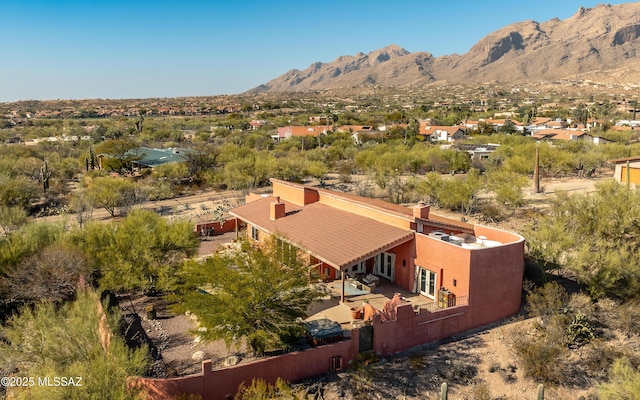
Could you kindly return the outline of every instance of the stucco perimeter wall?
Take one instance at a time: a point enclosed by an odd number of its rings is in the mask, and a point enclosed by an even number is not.
[[[194,231],[199,235],[203,235],[203,230],[205,231],[210,228],[213,228],[215,234],[225,233],[234,231],[236,227],[236,218],[232,218],[225,221],[221,224],[220,222],[208,222],[195,224]]]
[[[382,322],[380,314],[373,317],[374,337],[374,351],[383,355],[387,355],[406,350],[416,346],[442,339],[475,327],[469,324],[469,306],[458,306],[432,312],[423,312],[417,315],[413,310],[411,305],[404,305],[397,308],[397,319],[390,321]]]
[[[331,368],[332,357],[341,357],[345,369],[358,352],[359,342],[358,330],[352,330],[352,339],[302,351],[265,359],[248,364],[242,364],[224,369],[212,370],[210,360],[202,363],[203,373],[179,378],[165,379],[134,378],[131,384],[137,384],[148,390],[147,400],[167,400],[172,399],[179,394],[192,394],[199,395],[208,400],[224,400],[228,394],[235,394],[241,383],[249,385],[253,379],[261,378],[273,384],[279,377],[289,382],[298,381],[329,372]]]

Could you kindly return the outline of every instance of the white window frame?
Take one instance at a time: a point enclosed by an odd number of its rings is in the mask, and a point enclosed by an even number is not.
[[[437,273],[430,270],[422,267],[418,267],[418,293],[427,297],[435,300],[437,292]],[[422,285],[422,279],[424,275],[425,281],[425,290],[423,290]],[[430,292],[431,287],[433,289],[433,293]]]

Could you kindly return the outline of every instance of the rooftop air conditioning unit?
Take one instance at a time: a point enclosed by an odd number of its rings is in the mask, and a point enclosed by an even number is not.
[[[429,236],[433,238],[438,239],[445,241],[449,241],[449,235],[441,231],[434,231],[429,233]]]

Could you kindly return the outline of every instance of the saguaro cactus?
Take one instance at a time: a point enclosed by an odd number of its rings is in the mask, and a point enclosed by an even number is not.
[[[46,193],[46,192],[49,187],[49,181],[51,174],[48,169],[48,164],[46,160],[44,160],[43,165],[40,172],[42,184],[43,184],[43,192]]]
[[[93,148],[93,146],[90,146],[89,151],[90,156],[89,157],[89,166],[91,170],[94,170],[96,167],[97,161],[97,157]]]
[[[544,385],[539,383],[538,388],[537,400],[544,400]]]
[[[448,386],[446,382],[443,382],[441,386],[440,399],[443,400],[447,400],[448,398]]]

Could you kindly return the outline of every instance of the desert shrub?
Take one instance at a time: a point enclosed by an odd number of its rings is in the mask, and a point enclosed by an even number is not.
[[[372,384],[374,378],[371,370],[360,363],[356,362],[353,368],[350,369],[349,377],[349,381],[355,399],[370,399],[373,393]]]
[[[499,222],[505,219],[505,215],[503,207],[498,206],[495,202],[491,201],[482,205],[480,211],[481,217],[480,217],[483,222],[490,222],[494,223]]]
[[[598,394],[602,400],[618,400],[622,399],[629,400],[640,400],[640,370],[632,365],[628,359],[624,358],[619,358],[613,365],[610,371],[610,379],[608,383],[600,385],[598,389]]]
[[[524,336],[521,332],[514,332],[512,339],[512,344],[514,351],[518,357],[526,375],[538,382],[557,384],[562,382],[564,378],[564,369],[562,365],[562,359],[567,350],[564,344],[563,332],[556,329],[547,330],[536,330]]]
[[[626,337],[630,337],[638,335],[640,332],[640,300],[631,300],[622,304],[617,304],[616,302],[609,300],[600,300],[598,303],[598,308],[603,311],[600,314],[604,323],[612,329],[620,330]]]
[[[306,398],[302,392],[294,390],[287,382],[280,378],[279,377],[274,385],[270,384],[262,379],[253,379],[250,385],[241,384],[234,399],[239,400],[257,400],[280,399],[294,400]]]
[[[471,383],[478,373],[477,367],[474,365],[461,360],[453,360],[446,363],[439,372],[443,379],[445,381],[452,384],[463,384],[465,385]]]
[[[615,361],[623,356],[621,349],[615,347],[600,339],[596,339],[583,349],[583,362],[586,370],[588,370],[594,378],[601,380],[605,378],[607,373]]]
[[[471,392],[471,399],[476,400],[492,400],[493,398],[490,390],[488,385],[484,382],[480,382],[472,387]]]
[[[409,358],[409,366],[414,370],[418,371],[424,369],[426,364],[424,358],[421,354],[412,354]]]
[[[500,364],[498,363],[492,363],[489,368],[488,371],[491,373],[497,372],[501,370]]]
[[[564,319],[563,311],[569,299],[568,295],[565,289],[555,282],[549,282],[543,286],[530,290],[526,297],[527,301],[527,308],[532,316],[540,317],[543,323],[547,322],[551,319]]]

